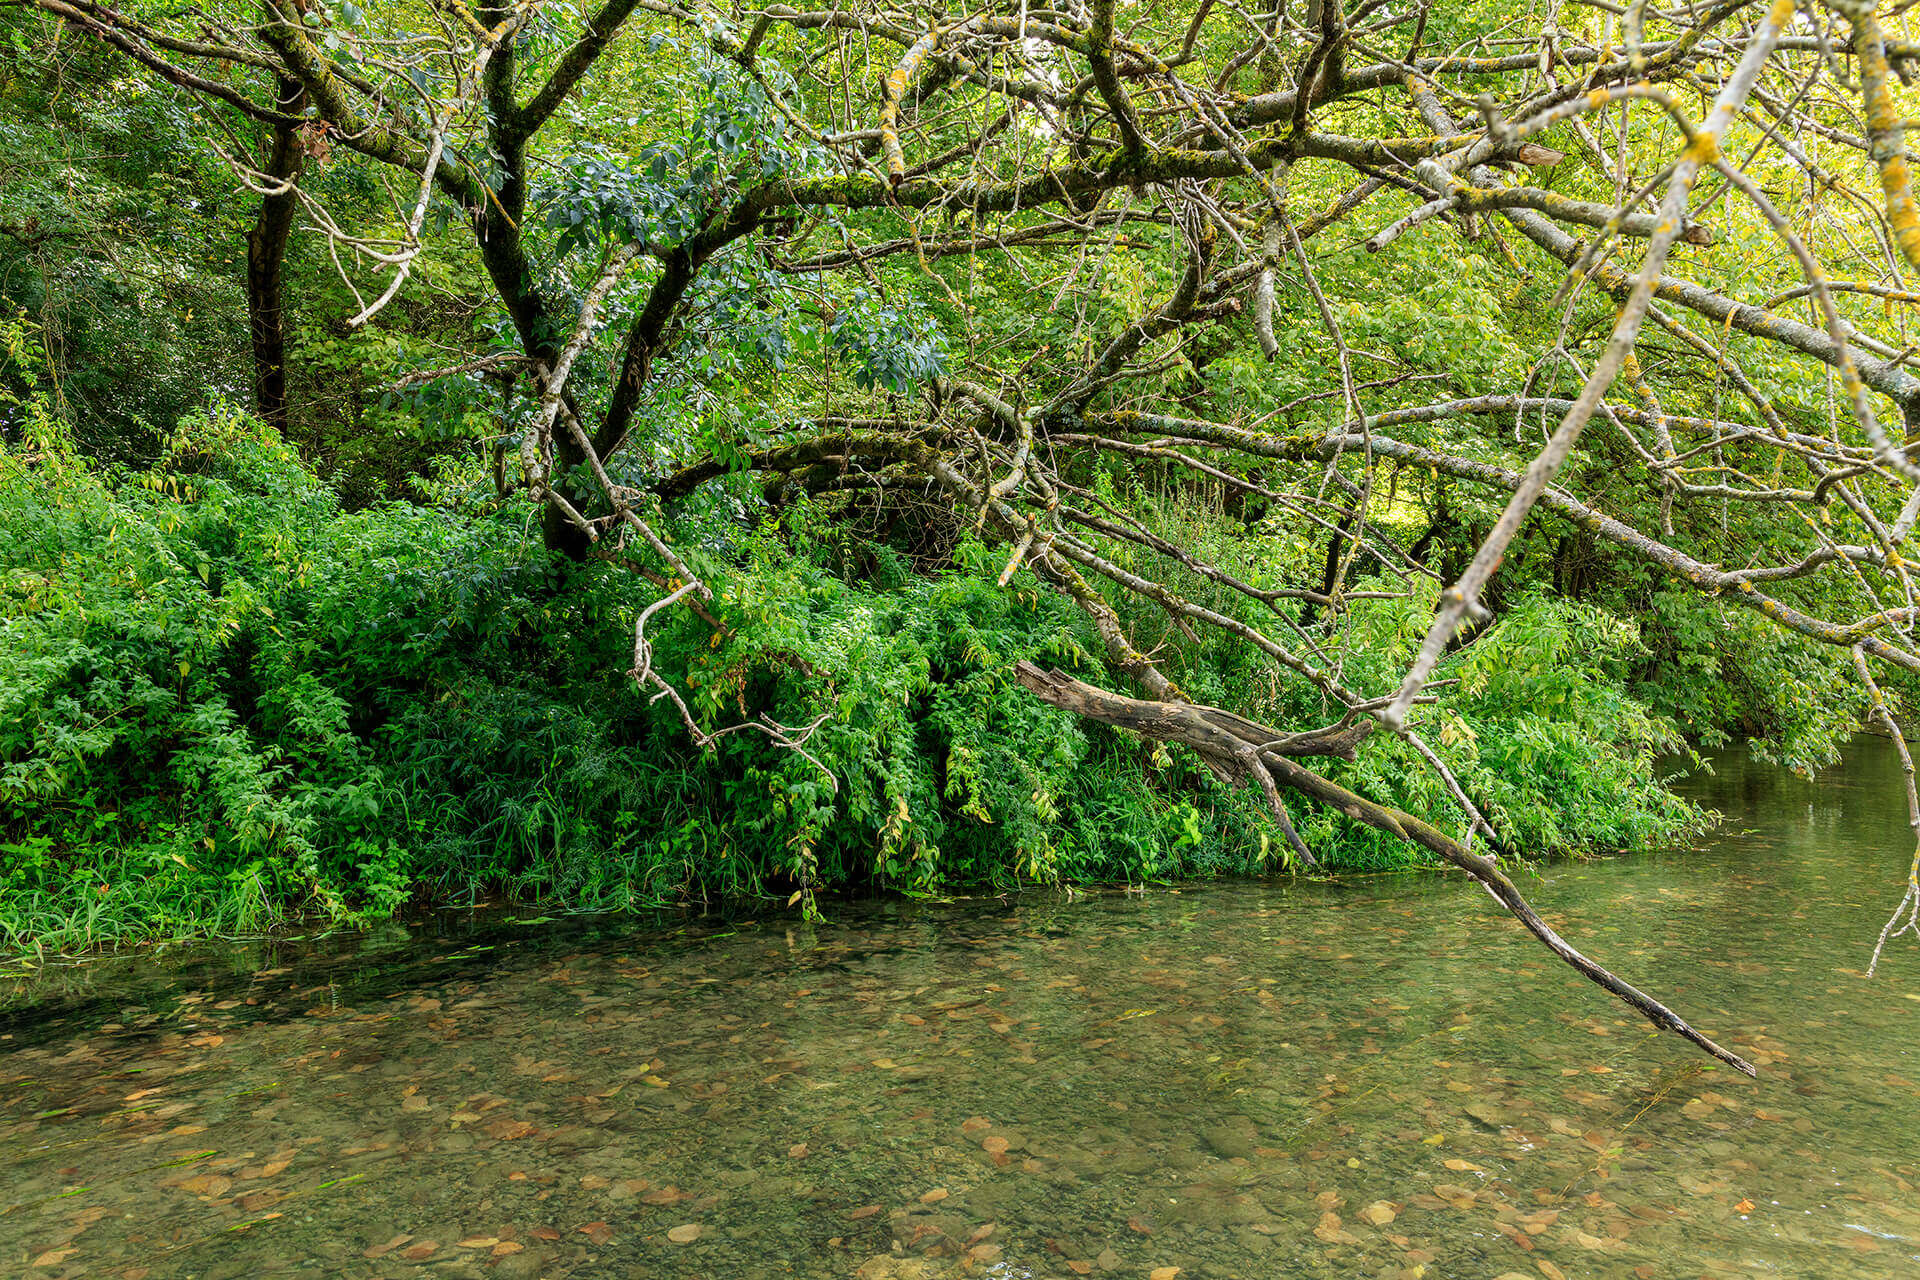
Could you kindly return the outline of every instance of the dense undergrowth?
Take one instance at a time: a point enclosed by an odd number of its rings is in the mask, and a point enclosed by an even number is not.
[[[191,408],[246,384],[248,253],[260,196],[231,182],[227,142],[175,96],[138,88],[111,48],[28,25],[0,17],[0,145],[22,161],[0,173],[0,949],[67,949],[173,935],[246,932],[296,917],[353,922],[424,904],[511,898],[551,909],[624,909],[744,897],[806,910],[816,895],[880,890],[925,895],[1041,884],[1158,881],[1284,869],[1291,855],[1252,793],[1223,786],[1197,760],[1047,709],[1010,680],[1023,658],[1117,685],[1081,612],[1025,574],[997,587],[1008,548],[981,544],[945,502],[913,508],[903,486],[769,507],[754,476],[736,473],[655,517],[716,592],[710,624],[677,608],[654,619],[655,660],[717,743],[709,750],[630,678],[635,617],[663,588],[627,569],[548,555],[526,500],[501,497],[480,451],[526,431],[533,402],[510,374],[417,378],[460,354],[496,359],[522,350],[471,246],[468,218],[437,204],[411,286],[372,324],[322,236],[288,242],[284,439],[235,411]],[[1581,856],[1674,842],[1704,818],[1661,782],[1672,754],[1740,740],[1802,772],[1826,763],[1859,718],[1845,655],[1708,600],[1542,511],[1527,523],[1487,593],[1498,618],[1449,659],[1419,720],[1516,854]],[[637,484],[698,458],[736,469],[797,417],[900,413],[935,368],[1048,392],[1047,366],[1156,308],[1182,270],[1157,233],[1103,249],[1101,275],[1041,306],[1028,261],[989,255],[915,259],[797,284],[751,253],[718,254],[690,299],[617,466]],[[528,241],[563,315],[587,292],[596,235],[654,237],[711,214],[717,186],[812,164],[732,62],[631,40],[617,91],[595,92],[543,155]],[[1511,275],[1481,240],[1407,236],[1394,255],[1331,253],[1322,268],[1351,348],[1387,362],[1378,401],[1565,387],[1535,359],[1568,332],[1545,302],[1559,273]],[[1341,540],[1251,498],[1141,459],[1073,462],[1072,483],[1262,591],[1322,583]],[[1332,405],[1322,312],[1298,292],[1275,312],[1277,357],[1259,349],[1244,318],[1196,333],[1178,359],[1142,365],[1115,406],[1163,403],[1304,432]],[[1392,690],[1432,617],[1432,596],[1370,600],[1364,580],[1330,617],[1306,606],[1284,620],[1134,544],[1106,542],[1101,554],[1191,599],[1321,649],[1352,689]],[[1605,509],[1733,564],[1776,562],[1805,535],[1792,507],[1664,503],[1617,435],[1590,430],[1564,478]],[[1326,725],[1336,710],[1241,640],[1176,623],[1153,602],[1113,592],[1127,634],[1191,695],[1287,728]],[[1367,515],[1437,578],[1455,579],[1506,497],[1382,463]],[[1315,762],[1370,796],[1462,830],[1462,815],[1406,744],[1378,738],[1353,763]],[[1308,845],[1334,869],[1404,868],[1418,851],[1300,802],[1292,810]],[[339,147],[311,153],[301,190],[371,226],[390,216],[390,190]],[[1505,432],[1441,421],[1402,424],[1409,444],[1511,462]],[[1719,373],[1670,359],[1656,371],[1670,412],[1722,413]],[[1814,372],[1766,358],[1749,365],[1782,410],[1824,394]],[[1844,617],[1851,587],[1812,577],[1782,590]],[[569,385],[597,411],[614,365],[595,354]],[[1340,198],[1348,179],[1301,168],[1300,208]],[[815,728],[801,756],[748,726],[763,719]],[[898,229],[876,210],[840,226],[847,243]],[[800,253],[804,234],[774,219],[761,243]],[[614,294],[606,338],[627,324],[639,295]]]
[[[657,621],[656,662],[685,679],[689,706],[708,731],[765,717],[794,726],[826,714],[803,756],[744,730],[701,752],[668,702],[645,698],[628,678],[635,613],[660,592],[630,571],[551,558],[529,534],[532,509],[450,469],[427,501],[348,511],[290,448],[243,414],[222,412],[185,419],[153,467],[117,470],[77,456],[43,414],[0,457],[0,936],[10,948],[71,948],[167,935],[253,931],[295,914],[350,919],[501,894],[569,909],[622,909],[725,897],[1159,880],[1279,869],[1287,855],[1249,792],[1226,788],[1184,752],[1156,749],[1040,705],[1009,679],[1018,659],[1087,669],[1095,643],[1078,613],[1051,592],[994,586],[1004,553],[966,542],[935,572],[798,506],[775,524],[706,526],[687,545],[723,588],[711,608],[723,631],[680,611]],[[1675,722],[1698,708],[1650,708],[1641,629],[1598,608],[1537,593],[1515,599],[1454,670],[1426,721],[1501,829],[1526,853],[1608,851],[1675,839],[1702,816],[1659,784],[1655,759],[1684,745]],[[1178,674],[1193,694],[1286,723],[1324,723],[1327,710],[1234,643],[1190,645]],[[1422,601],[1360,601],[1342,625],[1365,630],[1348,681],[1388,680],[1424,625]],[[1340,771],[1387,801],[1444,817],[1451,805],[1401,744],[1377,741]],[[1334,868],[1405,866],[1410,852],[1327,814],[1301,813],[1305,839]]]

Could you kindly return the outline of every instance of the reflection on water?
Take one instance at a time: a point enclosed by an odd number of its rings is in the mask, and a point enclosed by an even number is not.
[[[855,912],[813,932],[775,922],[649,933],[555,926],[361,951],[340,941],[251,973],[208,959],[97,978],[90,990],[19,990],[0,1022],[0,1275],[62,1276],[883,1277],[1083,1275],[1213,1277],[1910,1277],[1920,1274],[1920,953],[1899,949],[1871,984],[1860,973],[1910,852],[1891,751],[1867,742],[1815,786],[1733,759],[1694,793],[1732,816],[1726,834],[1700,851],[1551,869],[1530,890],[1563,931],[1762,1067],[1750,1082],[1647,1027],[1555,962],[1467,883],[1430,876]]]

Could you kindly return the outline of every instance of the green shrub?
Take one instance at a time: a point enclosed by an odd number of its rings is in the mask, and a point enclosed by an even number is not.
[[[1741,734],[1757,756],[1784,765],[1805,776],[1837,760],[1840,747],[1858,730],[1862,698],[1845,650],[1790,633],[1751,612],[1716,607],[1695,593],[1675,587],[1656,591],[1644,618],[1651,658],[1632,686],[1635,696],[1682,727],[1689,736],[1705,746],[1724,746]]]
[[[1098,673],[1093,636],[1071,603],[1031,586],[995,587],[1005,551],[963,542],[947,570],[924,572],[803,505],[751,533],[734,523],[676,529],[716,586],[716,629],[682,609],[657,616],[650,639],[711,745],[703,750],[673,707],[630,680],[633,619],[659,589],[615,565],[552,560],[529,534],[536,512],[449,472],[432,502],[347,510],[284,443],[246,416],[223,409],[183,421],[152,468],[98,468],[75,456],[29,394],[7,406],[16,428],[0,459],[0,935],[11,948],[68,948],[171,934],[251,931],[300,914],[347,922],[389,915],[413,901],[468,903],[496,893],[571,909],[626,909],[719,898],[880,889],[927,896],[967,886],[1166,879],[1279,868],[1284,848],[1251,788],[1227,789],[1185,751],[1156,748],[1041,705],[1010,680],[1019,659]],[[1529,852],[1601,850],[1669,838],[1698,817],[1653,779],[1650,760],[1679,739],[1625,690],[1638,643],[1632,629],[1593,610],[1530,596],[1474,646],[1431,716],[1490,815]],[[1191,650],[1179,678],[1198,695],[1288,724],[1322,723],[1328,715],[1245,645],[1212,637]],[[1360,601],[1351,684],[1388,681],[1420,631],[1419,604]],[[1451,804],[1398,743],[1379,743],[1339,773],[1390,801],[1446,818]],[[1408,865],[1413,852],[1300,805],[1295,817],[1332,865]],[[754,725],[808,726],[803,755]]]

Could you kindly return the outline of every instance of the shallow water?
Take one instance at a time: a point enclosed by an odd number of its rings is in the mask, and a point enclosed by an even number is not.
[[[1920,948],[1898,943],[1872,982],[1861,973],[1911,853],[1891,750],[1869,741],[1815,785],[1733,758],[1691,789],[1731,817],[1723,833],[1698,851],[1551,868],[1525,888],[1567,935],[1762,1067],[1752,1082],[1653,1031],[1547,955],[1468,883],[1432,876],[851,911],[815,931],[775,922],[648,930],[581,924],[185,953],[156,962],[40,977],[11,991],[0,1015],[0,1275],[665,1277],[1128,1276],[1176,1266],[1181,1277],[1912,1277],[1920,1274]]]

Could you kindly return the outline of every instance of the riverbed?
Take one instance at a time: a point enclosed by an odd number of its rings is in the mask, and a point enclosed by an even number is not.
[[[1896,942],[1872,981],[1862,972],[1912,856],[1892,750],[1865,740],[1814,783],[1732,756],[1686,786],[1728,821],[1698,848],[1547,868],[1521,886],[1568,938],[1760,1067],[1750,1081],[1652,1028],[1553,959],[1471,883],[1435,874],[833,909],[825,926],[763,921],[464,923],[304,941],[203,947],[17,979],[0,1004],[0,1275],[44,1277],[762,1277],[1533,1277],[1914,1277],[1920,1268],[1920,946]]]

